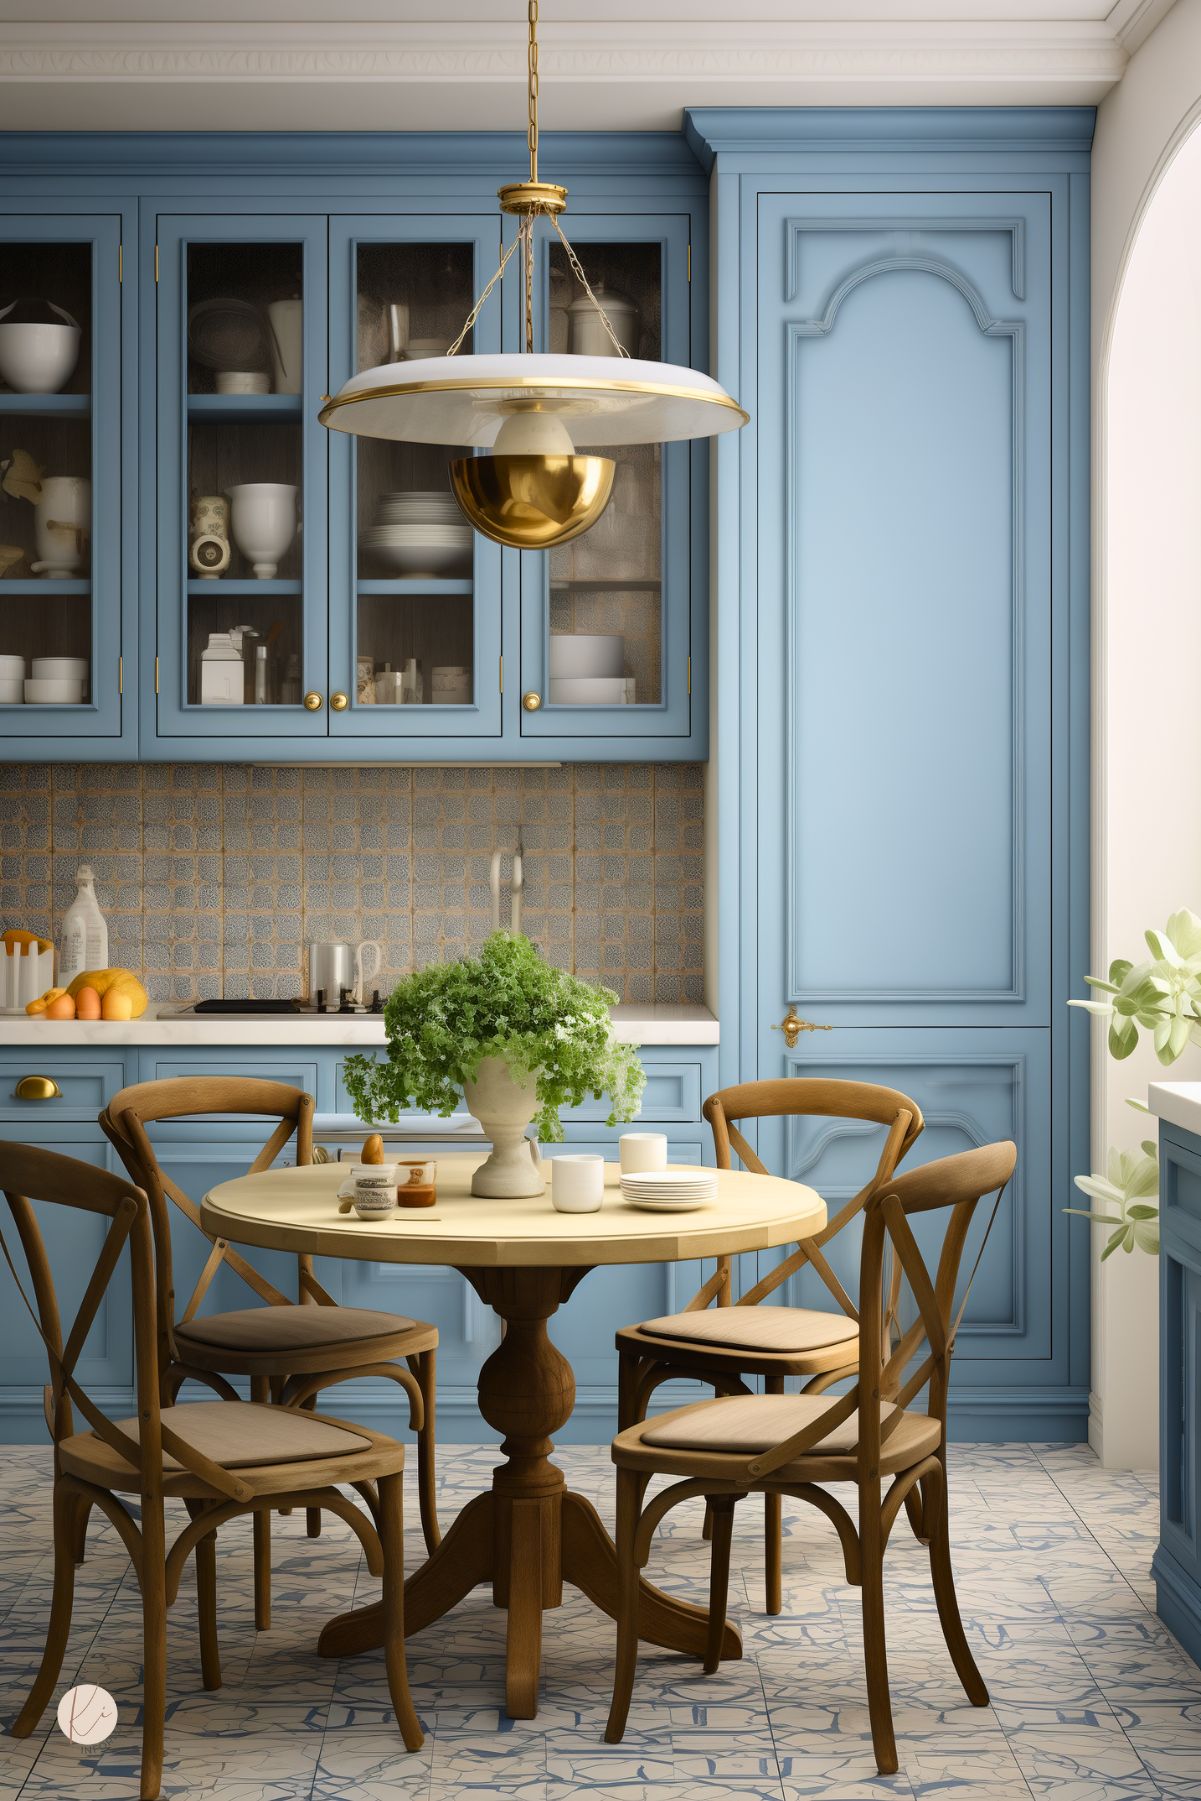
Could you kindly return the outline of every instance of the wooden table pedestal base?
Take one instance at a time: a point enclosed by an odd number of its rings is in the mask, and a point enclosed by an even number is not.
[[[547,1335],[547,1321],[588,1271],[574,1268],[464,1269],[463,1273],[505,1323],[504,1337],[479,1374],[479,1402],[483,1419],[505,1435],[490,1491],[474,1498],[461,1512],[435,1552],[405,1585],[406,1638],[443,1616],[480,1583],[491,1581],[495,1605],[507,1609],[506,1708],[512,1718],[536,1717],[541,1654],[542,1612],[561,1605],[564,1580],[578,1587],[599,1611],[616,1618],[618,1598],[617,1550],[591,1502],[567,1489],[563,1473],[550,1459],[552,1436],[570,1417],[576,1391],[571,1367]],[[708,1612],[641,1582],[639,1633],[643,1641],[705,1658]],[[336,1617],[322,1631],[318,1649],[323,1656],[348,1657],[382,1646],[382,1606],[376,1604]],[[726,1623],[722,1659],[742,1657],[741,1634]]]

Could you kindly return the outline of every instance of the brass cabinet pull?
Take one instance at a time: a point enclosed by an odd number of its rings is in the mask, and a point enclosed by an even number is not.
[[[313,712],[320,710],[323,704],[323,697],[319,692],[310,690],[304,696],[303,704],[308,711]]]
[[[330,696],[330,705],[332,710],[340,712],[346,709],[349,704],[348,696],[344,692],[336,691]]]
[[[829,1024],[821,1024],[803,1019],[796,1012],[795,1005],[790,1005],[784,1021],[772,1025],[771,1029],[783,1031],[786,1045],[789,1050],[793,1049],[801,1033],[821,1030],[828,1031],[834,1028]]]
[[[17,1080],[14,1091],[14,1099],[22,1101],[46,1101],[62,1097],[62,1092],[57,1082],[49,1076],[37,1074],[28,1074]]]
[[[522,704],[526,711],[534,712],[540,709],[542,705],[542,695],[535,691],[528,691],[523,695]]]

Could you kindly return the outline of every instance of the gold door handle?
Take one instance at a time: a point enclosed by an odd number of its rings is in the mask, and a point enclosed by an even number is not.
[[[15,1085],[14,1099],[24,1101],[46,1101],[62,1097],[62,1092],[57,1082],[51,1077],[37,1074],[29,1074],[19,1079]]]
[[[310,690],[304,696],[303,703],[305,708],[311,712],[319,711],[323,704],[323,697],[319,692]]]
[[[534,712],[540,709],[542,705],[542,695],[536,691],[528,691],[523,695],[522,702],[523,707],[526,711]]]
[[[330,705],[332,710],[340,712],[346,709],[349,704],[348,696],[344,692],[336,691],[330,696]]]
[[[834,1028],[829,1024],[821,1024],[803,1019],[796,1013],[795,1006],[791,1005],[783,1021],[772,1025],[771,1029],[783,1031],[786,1045],[789,1050],[794,1048],[801,1033],[821,1030],[828,1031]]]

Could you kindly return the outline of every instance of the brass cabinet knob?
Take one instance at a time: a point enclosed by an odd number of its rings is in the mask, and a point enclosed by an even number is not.
[[[526,711],[534,712],[540,709],[542,705],[542,697],[537,691],[528,691],[523,695],[522,704]]]
[[[14,1091],[14,1099],[22,1101],[46,1101],[62,1097],[62,1092],[57,1082],[51,1077],[37,1074],[28,1074],[17,1081]]]
[[[336,691],[330,696],[330,705],[332,710],[340,712],[346,709],[349,704],[348,696],[344,692]]]
[[[323,704],[323,697],[319,692],[311,690],[305,693],[303,703],[306,709],[313,713],[320,710]]]
[[[820,1024],[803,1019],[797,1013],[794,1005],[790,1005],[784,1021],[772,1025],[771,1030],[782,1030],[788,1050],[794,1049],[801,1032],[828,1031],[834,1029],[828,1024]]]

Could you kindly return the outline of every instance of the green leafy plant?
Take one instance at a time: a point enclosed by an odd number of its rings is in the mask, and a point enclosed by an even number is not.
[[[1149,929],[1144,935],[1151,957],[1138,963],[1128,959],[1114,959],[1106,979],[1089,975],[1086,982],[1104,998],[1068,1002],[1108,1021],[1108,1050],[1117,1061],[1130,1057],[1139,1041],[1140,1030],[1151,1032],[1157,1059],[1167,1067],[1176,1062],[1190,1044],[1201,1044],[1201,918],[1186,908],[1173,913],[1162,932]],[[1089,1196],[1117,1209],[1117,1214],[1065,1210],[1114,1228],[1102,1253],[1102,1261],[1120,1248],[1128,1254],[1137,1248],[1153,1255],[1159,1251],[1159,1211],[1152,1198],[1158,1196],[1159,1170],[1156,1142],[1149,1139],[1141,1144],[1141,1156],[1110,1148],[1107,1175],[1077,1176],[1076,1185]],[[1145,1112],[1144,1104],[1132,1099],[1129,1104]]]
[[[385,1006],[386,1059],[357,1055],[346,1061],[346,1087],[363,1121],[397,1120],[403,1107],[415,1106],[447,1117],[461,1104],[463,1083],[474,1079],[484,1058],[502,1057],[517,1077],[534,1076],[539,1109],[535,1124],[543,1142],[561,1141],[560,1107],[578,1105],[589,1095],[611,1097],[610,1126],[636,1117],[646,1077],[632,1047],[615,1042],[609,1009],[617,994],[547,964],[531,941],[518,933],[494,932],[477,955],[415,972],[397,984]]]

